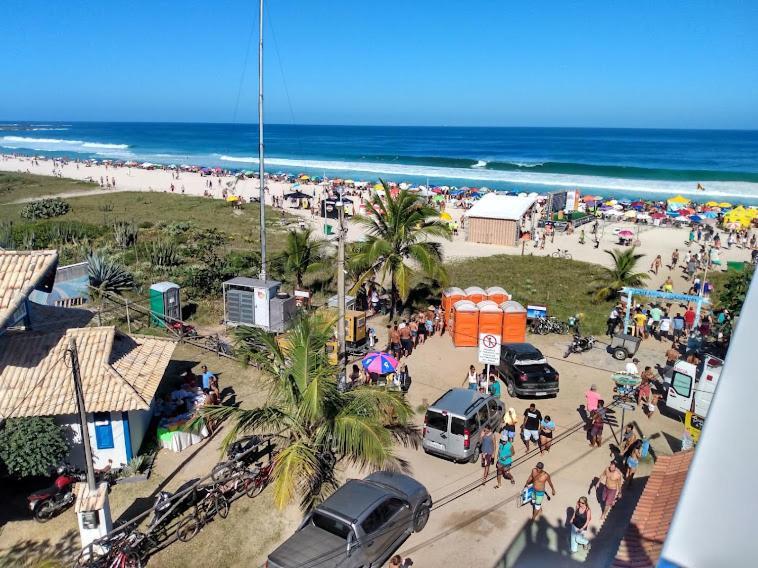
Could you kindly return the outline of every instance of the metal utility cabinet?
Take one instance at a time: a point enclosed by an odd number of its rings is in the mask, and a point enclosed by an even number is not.
[[[237,277],[223,283],[224,307],[224,323],[231,326],[244,325],[262,328],[268,331],[283,331],[296,309],[294,297],[279,293],[281,282],[273,280],[264,280],[242,277]]]
[[[152,323],[160,327],[165,327],[176,321],[181,320],[180,288],[177,284],[165,281],[154,284],[150,288],[150,306]]]

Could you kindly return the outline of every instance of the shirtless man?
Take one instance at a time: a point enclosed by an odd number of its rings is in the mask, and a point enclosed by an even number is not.
[[[544,464],[539,461],[532,470],[530,475],[525,484],[525,489],[529,484],[533,484],[534,489],[533,504],[533,512],[532,521],[536,520],[541,513],[542,509],[542,503],[546,493],[546,483],[550,486],[552,495],[555,496],[556,493],[550,475],[544,471]]]
[[[617,467],[615,461],[611,461],[609,465],[604,470],[600,476],[599,480],[603,487],[602,498],[603,510],[601,520],[605,519],[608,513],[617,500],[621,497],[621,492],[623,481],[623,476]]]

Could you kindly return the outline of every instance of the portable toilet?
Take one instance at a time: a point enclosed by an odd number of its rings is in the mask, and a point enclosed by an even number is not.
[[[453,329],[451,333],[455,347],[476,347],[478,344],[478,333],[479,309],[471,301],[458,301],[453,308],[452,313]]]
[[[520,343],[525,341],[526,335],[527,311],[520,303],[512,300],[501,303],[501,308],[503,312],[502,343]]]
[[[461,289],[454,286],[443,291],[442,298],[442,305],[444,317],[443,321],[447,323],[449,321],[453,305],[458,301],[466,298],[466,293]]]
[[[477,286],[472,286],[465,289],[466,298],[470,300],[475,304],[476,304],[487,298],[486,292],[481,288]]]
[[[507,292],[505,289],[499,286],[491,286],[486,289],[487,299],[495,302],[498,306],[504,302],[510,300],[511,296]]]
[[[181,319],[180,287],[175,283],[164,281],[155,284],[150,287],[150,299],[151,321],[154,325],[161,327],[165,327],[176,321]]]
[[[455,308],[460,306],[469,305],[475,307],[475,304],[469,300],[464,298],[455,302],[451,307],[446,322],[446,328],[450,333],[454,328],[455,323],[454,319],[455,313]]]
[[[479,322],[478,335],[485,334],[494,335],[502,339],[503,321],[503,311],[498,305],[491,301],[487,300],[480,302],[477,306],[479,309]]]

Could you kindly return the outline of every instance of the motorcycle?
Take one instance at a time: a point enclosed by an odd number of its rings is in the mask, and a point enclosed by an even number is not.
[[[72,468],[68,466],[62,466],[57,469],[57,476],[52,486],[36,492],[28,496],[29,506],[36,521],[42,523],[46,522],[59,512],[67,508],[73,504],[75,500],[75,495],[73,491],[75,482],[84,481],[84,476],[78,473]]]
[[[564,358],[566,358],[573,353],[579,353],[588,351],[594,348],[596,340],[593,336],[587,336],[583,337],[578,334],[574,334],[571,343],[564,354]]]

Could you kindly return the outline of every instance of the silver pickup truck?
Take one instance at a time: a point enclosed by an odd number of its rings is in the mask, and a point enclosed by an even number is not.
[[[425,526],[429,517],[432,501],[428,492],[423,485],[407,475],[379,470],[362,480],[349,480],[332,495],[307,515],[297,531],[268,556],[267,568],[325,568],[329,567],[352,568],[381,567],[400,546],[411,533],[421,531]]]

